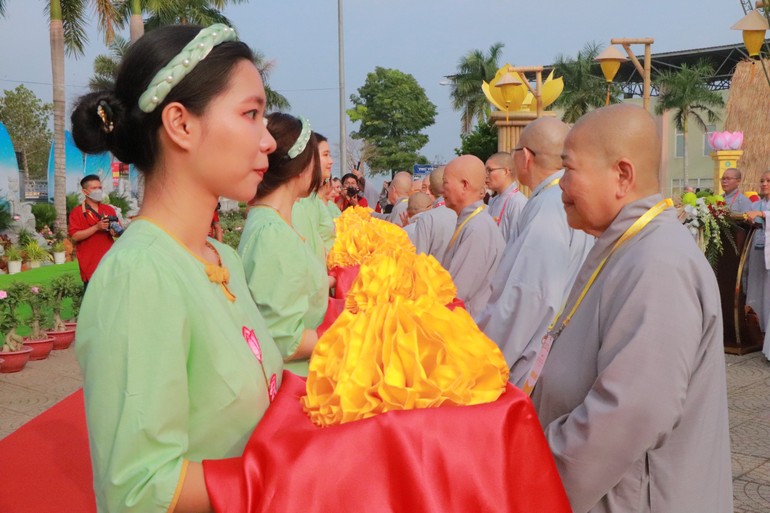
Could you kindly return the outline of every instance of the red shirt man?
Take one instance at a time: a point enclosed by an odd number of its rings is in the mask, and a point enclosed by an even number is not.
[[[84,202],[73,209],[70,214],[68,232],[71,239],[75,242],[81,277],[86,286],[101,259],[111,247],[113,243],[113,235],[109,228],[110,222],[107,216],[116,216],[116,212],[111,206],[101,204],[103,196],[102,185],[98,175],[88,175],[80,181],[85,198]]]

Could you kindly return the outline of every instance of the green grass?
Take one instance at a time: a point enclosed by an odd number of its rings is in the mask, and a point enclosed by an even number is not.
[[[82,283],[80,276],[77,260],[63,264],[43,266],[37,269],[32,269],[12,275],[0,275],[0,290],[17,281],[21,281],[33,285],[47,285],[55,278],[64,274],[72,274],[78,283]]]
[[[61,264],[44,266],[37,269],[33,269],[12,275],[0,275],[0,291],[14,282],[21,281],[33,285],[47,285],[55,278],[64,274],[72,274],[78,283],[82,283],[80,275],[77,261]],[[62,316],[65,320],[70,317],[72,313],[71,306],[71,299],[65,298],[62,302]],[[27,304],[21,304],[16,313],[24,320],[30,319],[31,314],[31,309]],[[17,331],[19,335],[25,336],[29,334],[30,328],[25,325],[21,325]]]

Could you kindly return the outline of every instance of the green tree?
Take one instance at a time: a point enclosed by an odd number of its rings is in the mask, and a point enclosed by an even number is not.
[[[481,50],[472,50],[459,60],[456,74],[451,77],[451,92],[452,106],[457,111],[462,111],[461,121],[463,134],[469,133],[473,126],[474,120],[478,122],[489,120],[491,107],[482,90],[482,81],[490,82],[494,78],[499,66],[498,62],[505,44],[497,42],[490,47],[487,55]]]
[[[596,43],[587,43],[581,51],[579,51],[576,58],[568,57],[561,55],[557,56],[554,66],[557,74],[564,78],[564,90],[556,101],[554,106],[563,110],[562,120],[567,123],[574,123],[583,115],[589,111],[604,106],[606,102],[607,85],[605,79],[600,74],[599,66],[594,60],[600,52],[601,46]],[[617,103],[619,94],[618,86],[612,86],[610,103]]]
[[[490,156],[498,151],[498,133],[497,129],[492,122],[486,121],[481,121],[475,126],[473,131],[467,134],[461,134],[461,147],[454,150],[457,156],[469,154],[474,155],[485,162]]]
[[[54,159],[54,204],[57,209],[59,226],[66,227],[65,190],[66,192],[64,133],[65,100],[64,85],[64,49],[75,56],[82,55],[84,46],[87,40],[85,32],[86,14],[86,7],[91,4],[97,13],[98,25],[105,35],[105,41],[109,43],[114,36],[114,22],[116,18],[115,6],[111,0],[46,0],[45,7],[50,21],[49,26],[53,91],[54,135],[55,150]],[[5,0],[0,0],[0,16],[5,14]]]
[[[114,40],[108,45],[110,51],[110,55],[99,55],[93,60],[94,74],[89,80],[89,87],[91,91],[111,90],[114,86],[115,81],[119,67],[121,61],[128,49],[130,43],[124,37],[116,36]]]
[[[0,121],[6,126],[16,151],[21,153],[23,170],[26,178],[44,178],[46,174],[52,134],[48,127],[50,117],[53,111],[53,106],[44,102],[22,84],[18,86],[13,90],[5,90],[3,95],[0,99]]]
[[[691,66],[684,62],[679,70],[668,70],[660,72],[654,80],[655,84],[659,91],[658,101],[655,110],[658,115],[670,110],[673,111],[673,120],[676,127],[683,135],[683,187],[688,184],[688,152],[687,148],[689,121],[692,120],[705,131],[708,123],[713,124],[720,118],[714,109],[724,107],[723,97],[718,93],[709,89],[707,79],[714,74],[713,68],[706,60],[701,60]]]
[[[428,98],[424,90],[411,75],[398,70],[376,67],[374,72],[369,73],[363,86],[358,89],[358,94],[350,96],[354,107],[346,112],[353,122],[360,122],[359,129],[350,135],[355,139],[362,139],[373,148],[372,154],[368,156],[366,162],[372,172],[381,174],[396,170],[411,169],[415,163],[427,163],[427,159],[417,152],[429,141],[429,137],[421,132],[424,128],[431,126],[435,121],[436,107]]]

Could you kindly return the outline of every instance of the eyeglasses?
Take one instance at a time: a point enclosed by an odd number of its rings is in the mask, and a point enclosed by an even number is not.
[[[497,170],[499,170],[508,169],[504,167],[498,167],[496,168],[485,168],[486,174],[486,175],[490,175],[493,172]]]
[[[524,146],[520,147],[518,147],[513,149],[513,152],[525,150],[525,149],[530,152],[534,157],[535,155],[536,157],[537,153],[528,147]]]

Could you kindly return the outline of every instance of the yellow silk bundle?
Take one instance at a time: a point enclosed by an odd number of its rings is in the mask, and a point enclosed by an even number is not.
[[[310,361],[306,396],[302,398],[304,408],[314,423],[321,426],[335,425],[369,417],[392,410],[479,404],[496,400],[504,391],[508,378],[508,367],[498,347],[480,331],[468,313],[462,308],[451,310],[444,306],[455,298],[456,290],[449,275],[432,256],[402,251],[391,255],[377,255],[361,266],[360,274],[348,294],[344,311],[317,343]]]
[[[401,251],[415,252],[414,247],[411,243],[405,231],[392,223],[371,217],[372,209],[365,207],[349,207],[335,220],[336,226],[336,234],[335,241],[327,258],[328,268],[360,265],[376,254],[390,254]]]

